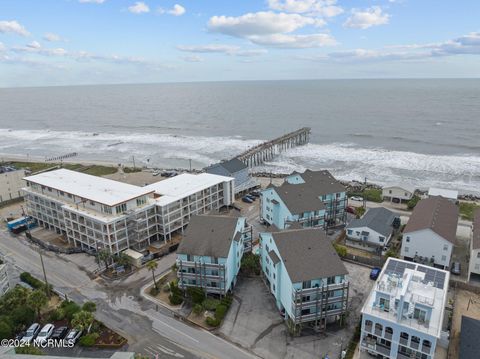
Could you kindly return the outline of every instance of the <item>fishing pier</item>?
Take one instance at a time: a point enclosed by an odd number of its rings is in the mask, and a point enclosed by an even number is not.
[[[275,156],[288,149],[299,146],[304,145],[308,143],[311,130],[309,127],[305,127],[286,134],[274,139],[262,143],[251,148],[250,148],[236,157],[243,162],[249,167],[253,167],[262,164],[263,162],[272,160]]]

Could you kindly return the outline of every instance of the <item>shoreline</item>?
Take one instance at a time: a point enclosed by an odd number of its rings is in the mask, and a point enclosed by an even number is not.
[[[126,164],[120,162],[93,160],[75,160],[75,157],[66,159],[59,162],[57,161],[45,161],[45,157],[25,155],[4,155],[0,154],[0,163],[9,162],[45,163],[51,163],[52,167],[62,163],[75,165],[76,164],[84,166],[105,166],[120,169],[126,167],[131,167],[130,163]],[[185,172],[198,173],[203,170],[192,168],[192,170],[182,167],[171,168],[155,167],[150,167],[143,164],[140,166],[135,166],[145,171],[168,171]],[[338,180],[348,188],[355,187],[360,187],[381,189],[383,186],[374,182],[367,182],[365,185],[363,182],[355,180]],[[256,172],[250,172],[252,177],[265,178],[275,178],[280,179],[289,175],[291,173],[270,173],[262,171]],[[480,201],[480,195],[477,193],[465,192],[459,189],[459,200],[475,201]],[[419,187],[415,190],[422,193],[428,192],[428,187]]]

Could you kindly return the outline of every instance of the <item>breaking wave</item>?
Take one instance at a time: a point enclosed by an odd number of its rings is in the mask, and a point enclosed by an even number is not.
[[[41,158],[77,152],[79,160],[102,161],[116,163],[127,163],[134,155],[136,163],[161,167],[188,167],[190,159],[194,167],[200,168],[220,160],[234,156],[261,142],[261,140],[250,140],[237,136],[192,136],[165,134],[131,133],[92,133],[76,131],[30,130],[0,129],[0,151],[4,156],[17,155]],[[462,155],[430,155],[412,152],[361,147],[354,143],[332,143],[330,144],[311,144],[293,149],[280,155],[273,161],[258,167],[253,170],[277,173],[287,173],[295,170],[302,171],[307,168],[316,169],[329,169],[338,177],[345,180],[362,180],[366,177],[369,182],[410,184],[421,188],[432,186],[458,189],[462,192],[480,193],[480,156],[466,153]]]

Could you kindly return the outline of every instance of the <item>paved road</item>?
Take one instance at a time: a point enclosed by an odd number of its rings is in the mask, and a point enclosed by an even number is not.
[[[91,280],[87,273],[96,266],[95,260],[82,254],[71,257],[47,252],[43,254],[48,281],[57,290],[76,302],[81,303],[90,300],[97,304],[97,318],[126,337],[129,341],[128,350],[150,356],[157,355],[161,358],[222,358],[243,359],[255,357],[253,355],[210,333],[175,320],[167,309],[160,308],[140,296],[140,288],[151,281],[151,273],[144,269],[125,279],[107,283],[101,279]],[[0,251],[15,272],[28,271],[40,278],[42,273],[37,247],[21,237],[14,237],[1,228],[0,233]],[[172,254],[159,261],[158,274],[167,270],[173,263],[176,257]]]

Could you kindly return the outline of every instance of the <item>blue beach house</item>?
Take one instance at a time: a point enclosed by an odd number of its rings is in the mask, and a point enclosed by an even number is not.
[[[239,195],[247,192],[259,186],[258,182],[250,176],[248,166],[237,158],[232,159],[227,161],[223,161],[212,165],[204,169],[207,173],[230,177],[234,178],[235,187],[234,190],[235,195]]]
[[[275,186],[271,185],[262,191],[261,202],[261,219],[270,225],[274,225],[280,229],[285,229],[290,227],[292,223],[298,222],[302,227],[318,227],[329,228],[345,223],[346,215],[347,196],[345,187],[339,182],[327,171],[313,171],[307,170],[303,173],[299,173],[295,172],[285,178],[284,183],[280,186]]]
[[[279,232],[268,232],[260,233],[260,257],[263,276],[269,290],[275,298],[276,305],[283,315],[289,329],[293,333],[299,333],[303,327],[311,327],[317,330],[324,330],[328,324],[337,321],[346,313],[349,291],[349,283],[346,278],[347,270],[330,242],[326,237],[322,229],[303,229],[287,230]]]
[[[243,254],[251,248],[252,232],[244,217],[231,217],[216,215],[199,215],[191,218],[190,222],[177,251],[177,259],[179,287],[183,289],[190,287],[200,287],[210,294],[224,295],[231,291],[236,282]]]

